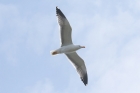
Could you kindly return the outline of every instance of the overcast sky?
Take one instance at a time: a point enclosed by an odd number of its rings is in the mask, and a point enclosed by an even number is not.
[[[0,93],[140,93],[140,0],[87,0],[83,1],[79,0],[15,0],[0,0]],[[55,56],[50,55],[50,51],[59,48],[60,44],[59,29],[56,16],[56,12],[55,8],[57,5],[65,15],[69,21],[73,29],[72,36],[74,44],[84,45],[87,48],[76,51],[84,60],[87,68],[89,81],[87,86],[84,85],[76,71],[65,56],[64,54]]]

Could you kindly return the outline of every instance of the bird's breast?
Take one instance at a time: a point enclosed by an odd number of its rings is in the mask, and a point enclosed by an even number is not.
[[[61,53],[69,53],[74,52],[79,49],[75,46],[73,45],[67,45],[69,46],[65,46],[61,47]]]

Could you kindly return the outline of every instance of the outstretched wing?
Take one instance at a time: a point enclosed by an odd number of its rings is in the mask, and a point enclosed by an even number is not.
[[[60,9],[59,10],[56,6],[56,12],[58,20],[58,23],[60,27],[60,32],[61,42],[61,46],[63,46],[67,45],[72,44],[71,34],[72,30],[72,29],[67,19]]]
[[[88,83],[88,79],[86,67],[84,62],[83,59],[80,58],[76,52],[75,52],[73,53],[66,54],[66,55],[68,58],[72,63],[75,67],[77,71],[80,76],[81,79],[86,86]]]

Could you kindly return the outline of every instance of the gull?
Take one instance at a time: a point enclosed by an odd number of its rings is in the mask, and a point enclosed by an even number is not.
[[[65,16],[62,12],[57,6],[56,9],[56,14],[58,21],[58,22],[60,29],[61,46],[61,47],[53,51],[51,51],[51,54],[54,55],[59,54],[63,54],[61,53],[65,54],[70,61],[77,71],[81,79],[85,85],[85,87],[88,83],[88,79],[86,67],[83,59],[79,57],[79,55],[75,52],[78,50],[82,48],[85,48],[85,46],[78,45],[74,45],[71,38],[72,29],[70,25],[70,24]]]

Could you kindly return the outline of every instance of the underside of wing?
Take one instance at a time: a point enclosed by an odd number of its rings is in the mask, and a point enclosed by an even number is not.
[[[88,79],[86,67],[84,62],[83,59],[80,58],[76,52],[68,54],[65,55],[68,57],[68,58],[72,63],[75,67],[77,71],[80,76],[81,79],[86,86],[88,82]]]
[[[61,42],[61,46],[63,46],[67,45],[72,44],[71,34],[72,30],[70,25],[67,19],[60,9],[59,10],[56,6],[56,12],[58,20],[58,23],[60,27],[60,32]]]

